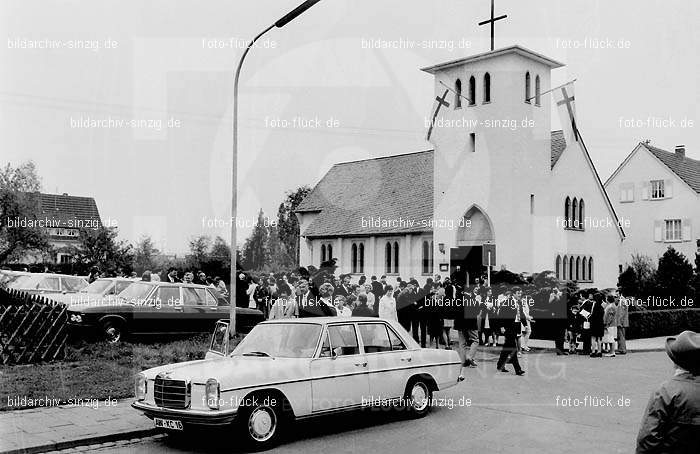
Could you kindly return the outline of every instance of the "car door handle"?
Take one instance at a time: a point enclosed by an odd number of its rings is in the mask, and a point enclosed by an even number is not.
[[[173,307],[175,311],[179,312],[183,312],[184,310],[183,306],[175,306]]]
[[[407,362],[411,362],[412,361],[412,357],[408,356],[407,357],[403,357],[402,356],[401,361]]]
[[[366,362],[356,363],[355,362],[355,366],[361,367],[365,367],[367,366],[367,362],[365,361]]]

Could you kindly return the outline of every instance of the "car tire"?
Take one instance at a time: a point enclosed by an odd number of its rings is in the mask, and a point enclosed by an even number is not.
[[[118,343],[124,340],[126,336],[126,328],[124,323],[116,320],[108,320],[102,323],[102,337],[107,343],[114,344]]]
[[[241,407],[238,412],[237,420],[237,428],[244,440],[245,447],[249,450],[254,451],[262,451],[270,449],[277,445],[280,441],[288,419],[284,413],[280,404],[268,405],[266,401],[268,396],[257,394],[257,403],[252,405]],[[269,397],[274,400],[274,395]]]
[[[428,414],[431,408],[432,397],[433,391],[430,383],[421,377],[416,377],[408,381],[404,397],[405,402],[403,406],[410,418],[420,418]]]

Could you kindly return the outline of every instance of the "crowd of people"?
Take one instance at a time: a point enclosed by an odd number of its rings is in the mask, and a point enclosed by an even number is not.
[[[171,267],[165,271],[156,271],[146,270],[142,273],[140,279],[136,272],[132,272],[127,276],[120,268],[112,275],[102,271],[97,267],[92,267],[87,279],[90,284],[99,278],[114,277],[118,277],[151,282],[160,282],[185,283],[209,286],[218,290],[221,295],[227,297],[229,294],[227,286],[220,276],[211,277],[201,270],[185,270],[180,279],[179,272],[176,267]]]

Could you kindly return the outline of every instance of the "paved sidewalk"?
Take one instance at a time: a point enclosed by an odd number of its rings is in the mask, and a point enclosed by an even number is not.
[[[664,351],[666,340],[669,336],[664,336],[662,337],[648,338],[627,340],[627,352],[635,352]],[[531,348],[542,349],[548,349],[555,350],[554,341],[535,339],[530,339],[527,345]]]
[[[129,406],[134,399],[116,400],[116,406],[106,406],[104,400],[100,400],[98,408],[87,406],[59,406],[0,412],[0,453],[24,453],[43,452],[83,445],[88,445],[126,439],[138,438],[155,434],[153,422]]]

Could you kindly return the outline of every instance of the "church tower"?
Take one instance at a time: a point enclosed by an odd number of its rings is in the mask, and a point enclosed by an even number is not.
[[[482,248],[484,244],[495,245],[495,270],[503,266],[512,271],[532,271],[534,266],[544,262],[549,251],[539,250],[537,245],[546,244],[549,219],[545,217],[550,203],[548,185],[551,167],[550,99],[540,94],[551,87],[550,70],[564,66],[559,62],[519,46],[511,46],[432,66],[422,69],[434,76],[436,106],[428,121],[433,120],[428,139],[434,145],[434,234],[436,272],[465,275],[468,271],[470,281],[481,274]]]

